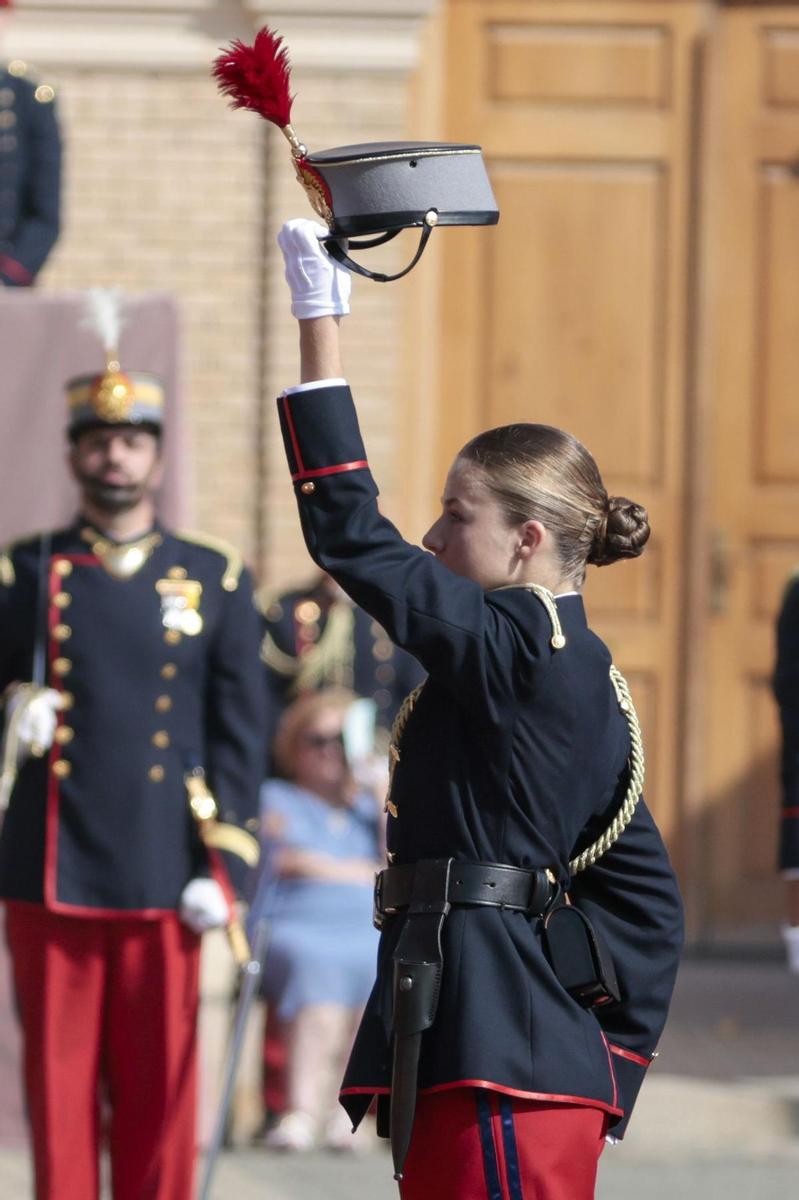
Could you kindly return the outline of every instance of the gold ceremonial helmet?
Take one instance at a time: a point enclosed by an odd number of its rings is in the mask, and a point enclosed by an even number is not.
[[[70,413],[68,431],[72,439],[89,427],[113,425],[147,425],[160,430],[163,424],[165,395],[163,383],[154,375],[143,372],[122,372],[118,359],[109,359],[102,374],[78,376],[67,382],[66,389]]]

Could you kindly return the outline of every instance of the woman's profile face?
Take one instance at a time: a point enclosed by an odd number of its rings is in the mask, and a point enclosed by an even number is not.
[[[480,470],[465,459],[456,458],[445,482],[441,514],[422,539],[422,545],[457,575],[474,580],[487,590],[510,583],[519,541],[519,532],[516,526],[510,525],[498,501],[483,481]]]
[[[342,733],[343,723],[343,714],[333,709],[320,710],[297,732],[293,747],[293,778],[298,785],[314,792],[325,795],[344,787],[348,776]]]

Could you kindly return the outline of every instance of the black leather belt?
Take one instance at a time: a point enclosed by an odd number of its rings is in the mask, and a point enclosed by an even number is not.
[[[544,869],[528,869],[490,863],[453,861],[445,884],[441,876],[431,875],[436,883],[427,884],[427,875],[417,869],[416,863],[391,866],[378,873],[375,881],[374,908],[376,925],[386,916],[407,909],[410,904],[437,904],[490,906],[522,911],[532,916],[544,916],[557,888],[551,874]]]

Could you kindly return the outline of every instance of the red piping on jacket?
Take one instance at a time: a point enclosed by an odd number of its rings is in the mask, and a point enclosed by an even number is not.
[[[625,1048],[609,1043],[609,1048],[612,1054],[627,1059],[632,1062],[647,1069],[651,1064],[651,1060],[643,1056],[637,1054]]]
[[[623,1116],[623,1109],[592,1098],[560,1094],[525,1091],[483,1080],[468,1079],[454,1081],[419,1089],[420,1094],[431,1094],[447,1090],[466,1087],[481,1088],[518,1098],[546,1102],[567,1104],[599,1108],[613,1115]],[[340,1090],[340,1096],[367,1094],[374,1095],[381,1094],[390,1095],[390,1088],[383,1086],[373,1087],[351,1087]]]
[[[45,906],[54,910],[63,909],[57,898],[57,861],[60,800],[59,781],[53,770],[53,766],[61,757],[61,746],[54,740],[48,756],[47,807],[46,811],[43,895]],[[54,625],[59,623],[60,613],[52,602],[55,594],[61,590],[62,579],[54,570],[55,562],[66,561],[76,565],[99,566],[99,559],[92,555],[53,554],[50,559],[49,582],[48,631],[49,635]],[[50,636],[48,640],[48,684],[60,692],[65,691],[63,677],[54,675],[52,668],[54,660],[61,655],[60,645]],[[57,726],[64,724],[62,709],[57,715]],[[77,911],[71,906],[62,906],[66,911]]]
[[[32,282],[34,277],[32,273],[20,263],[7,255],[0,256],[0,270],[15,282],[24,286],[28,285]]]
[[[795,806],[793,807],[789,807],[782,810],[782,819],[794,818],[799,817],[799,806]]]
[[[326,476],[359,469],[368,468],[368,462],[365,460],[358,460],[329,467],[314,469],[295,474],[291,476],[293,482],[298,482],[302,480]]]

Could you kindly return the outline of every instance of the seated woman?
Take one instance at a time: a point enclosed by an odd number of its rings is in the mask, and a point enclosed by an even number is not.
[[[266,1137],[265,1144],[273,1149],[304,1150],[312,1148],[321,1124],[322,1140],[333,1149],[352,1146],[351,1124],[336,1103],[337,1086],[373,977],[378,937],[371,922],[374,875],[382,847],[382,805],[371,791],[357,788],[344,750],[344,723],[354,697],[346,691],[327,689],[300,698],[283,713],[275,741],[275,762],[284,778],[268,780],[263,786],[261,804],[265,868],[255,908],[269,920],[268,948],[264,971],[264,994],[285,1031],[287,1055],[286,1083],[288,1107]]]

